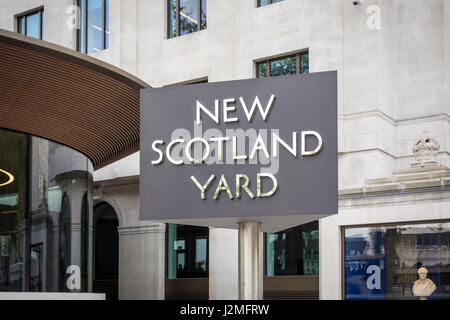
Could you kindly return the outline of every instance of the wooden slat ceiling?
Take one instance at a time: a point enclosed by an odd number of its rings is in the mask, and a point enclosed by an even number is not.
[[[102,167],[139,150],[139,119],[140,89],[150,86],[126,72],[91,57],[69,49],[0,29],[0,127],[27,133],[54,141],[66,145],[83,153],[91,159],[96,170]]]

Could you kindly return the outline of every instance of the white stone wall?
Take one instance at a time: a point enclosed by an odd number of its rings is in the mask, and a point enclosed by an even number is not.
[[[354,6],[350,0],[288,0],[256,9],[256,0],[208,0],[206,30],[167,40],[167,15],[166,0],[110,0],[110,48],[91,55],[126,70],[155,87],[207,77],[211,82],[255,77],[255,60],[267,58],[308,48],[310,53],[310,72],[338,70],[339,86],[339,188],[344,189],[362,186],[366,179],[389,176],[393,171],[408,168],[412,158],[412,144],[427,127],[442,146],[438,159],[442,164],[450,166],[449,150],[450,146],[450,0],[366,0],[362,5]],[[0,28],[14,30],[14,14],[45,4],[45,39],[71,48],[75,47],[74,32],[65,27],[64,11],[71,0],[0,0]],[[230,248],[223,250],[223,242],[236,243],[238,238],[235,232],[213,231],[210,248],[211,256],[210,281],[211,297],[235,298],[235,282],[225,282],[220,279],[220,273],[237,274],[237,264],[233,268],[224,261],[234,261],[236,253]],[[321,222],[321,253],[330,251],[330,256],[322,256],[321,264],[338,268],[337,251],[329,249],[328,244],[335,246],[343,212]],[[98,182],[139,175],[139,155],[137,153],[95,172],[95,178]],[[112,196],[117,203],[127,203],[123,213],[127,226],[139,225],[137,196],[132,202],[119,192]],[[369,30],[367,8],[372,5],[379,6],[381,15],[381,30]],[[322,289],[334,288],[328,297],[339,298],[335,290],[338,284],[321,273]],[[396,221],[398,213],[379,207],[376,216],[382,216],[389,211],[389,219]],[[418,203],[414,208],[419,212],[410,218],[419,220],[425,207]],[[215,250],[221,250],[221,256],[214,256]]]

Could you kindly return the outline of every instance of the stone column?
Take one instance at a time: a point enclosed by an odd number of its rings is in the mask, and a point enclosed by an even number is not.
[[[119,299],[160,300],[165,299],[165,224],[159,223],[148,223],[140,222],[139,225],[123,227],[118,227],[119,237]]]
[[[260,222],[241,222],[239,225],[239,300],[263,300],[263,251],[263,239]]]

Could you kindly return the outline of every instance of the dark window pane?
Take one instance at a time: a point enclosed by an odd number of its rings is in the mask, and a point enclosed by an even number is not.
[[[168,237],[168,246],[167,250],[168,258],[168,279],[187,278],[201,278],[208,277],[208,246],[209,228],[169,224],[167,227]]]
[[[285,59],[274,60],[270,62],[270,76],[278,76],[282,75],[295,74],[296,72],[296,56],[291,56],[293,57],[283,58]]]
[[[257,66],[257,71],[258,69],[257,76],[259,78],[263,78],[267,76],[267,63],[265,62],[261,63],[260,62]]]
[[[103,0],[88,0],[87,3],[88,16],[87,19],[87,35],[88,39],[87,48],[87,54],[99,51],[103,49]]]
[[[183,35],[197,31],[198,19],[198,9],[197,4],[198,4],[197,0],[180,0],[180,35]]]
[[[259,6],[264,6],[269,4],[269,0],[259,0],[258,5]]]
[[[104,49],[105,49],[109,48],[109,38],[110,34],[109,27],[109,0],[106,0],[105,3],[105,24],[106,22],[105,29],[105,45]]]
[[[272,0],[272,3],[280,2],[284,0]]]
[[[80,246],[81,260],[81,283],[83,292],[88,292],[88,278],[89,274],[88,272],[89,250],[89,210],[90,208],[87,196],[87,193],[83,197],[81,207],[81,213],[80,236],[81,242]]]
[[[309,53],[305,53],[300,56],[300,74],[309,73]]]
[[[176,35],[176,13],[177,15],[176,8],[176,4],[177,0],[169,0],[168,3],[169,3],[168,14],[169,14],[168,19],[168,37],[171,38],[175,37]]]
[[[201,3],[201,23],[200,28],[201,30],[206,29],[207,25],[207,0],[202,0]]]
[[[119,242],[117,228],[119,224],[116,211],[107,203],[104,202],[97,205],[94,209],[94,233],[95,279],[96,281],[101,280],[118,280],[118,252],[119,254],[118,243]]]
[[[44,257],[43,252],[43,244],[41,243],[39,244],[35,244],[31,246],[30,251],[31,255],[30,260],[30,291],[35,292],[41,292],[43,289],[43,277],[42,273],[43,269],[43,261]]]
[[[44,39],[44,11],[42,11],[44,10],[40,11],[41,16],[40,17],[40,27],[41,25],[40,39]]]
[[[62,199],[62,211],[60,216],[59,225],[59,243],[60,277],[61,275],[60,284],[60,291],[67,291],[66,282],[65,284],[66,277],[66,273],[67,269],[71,263],[71,215],[70,202],[68,197],[65,194]]]
[[[21,17],[19,18],[18,19],[18,33],[22,34],[23,36],[25,33],[25,17]]]
[[[319,240],[318,221],[293,228],[280,232],[267,234],[266,253],[266,262],[267,276],[307,275],[319,275]]]
[[[37,12],[35,13],[30,15],[26,17],[27,21],[26,22],[26,35],[35,38],[40,39],[40,14],[41,13]]]
[[[25,253],[28,255],[26,247],[24,231],[26,226],[28,193],[27,173],[27,160],[28,140],[26,135],[4,130],[0,130],[0,149],[5,151],[0,153],[0,184],[3,184],[0,188],[0,291],[23,291],[25,272]]]

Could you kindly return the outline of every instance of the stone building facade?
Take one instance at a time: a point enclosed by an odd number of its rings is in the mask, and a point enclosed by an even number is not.
[[[348,292],[345,231],[360,226],[413,225],[426,222],[442,224],[447,230],[450,217],[450,170],[450,116],[450,0],[367,0],[355,6],[351,0],[285,0],[263,6],[256,0],[207,0],[207,27],[203,30],[169,38],[170,5],[164,0],[109,0],[109,44],[106,49],[93,52],[91,56],[121,68],[155,87],[204,81],[213,82],[257,77],[259,63],[303,52],[309,53],[309,72],[338,70],[339,180],[339,213],[319,221],[319,277],[304,280],[316,282],[321,299],[345,299]],[[164,299],[166,295],[166,224],[139,220],[139,210],[152,210],[139,207],[139,152],[94,172],[94,205],[105,201],[112,206],[118,217],[119,249],[119,299]],[[77,31],[67,27],[75,2],[71,0],[0,0],[0,28],[17,31],[17,15],[33,8],[44,7],[44,40],[77,50]],[[209,257],[208,298],[213,299],[238,299],[238,234],[236,230],[209,228]],[[380,270],[383,280],[390,277]]]

